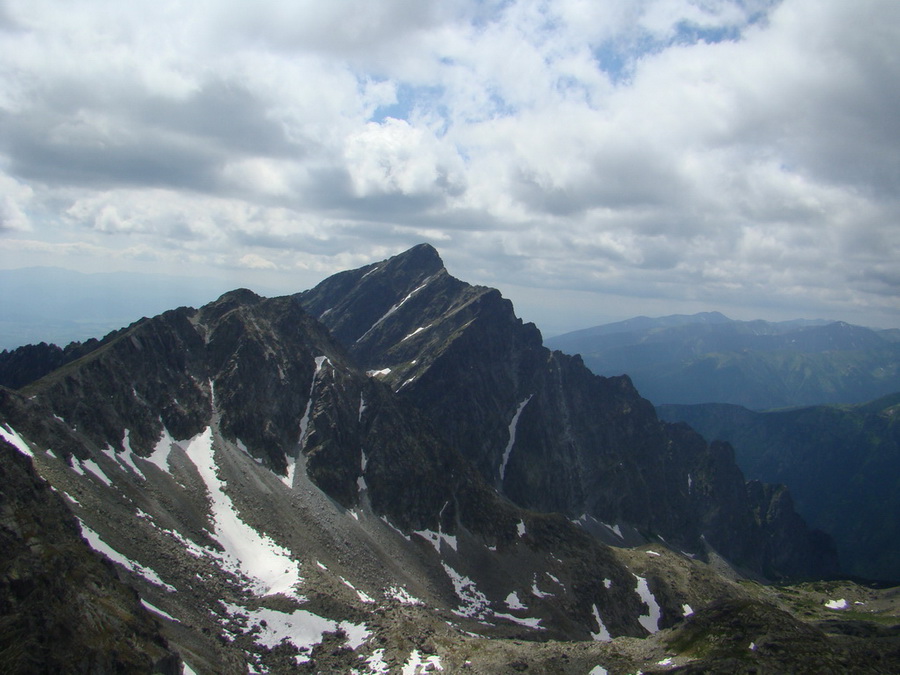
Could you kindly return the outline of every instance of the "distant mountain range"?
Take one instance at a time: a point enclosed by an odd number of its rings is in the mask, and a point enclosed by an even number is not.
[[[691,315],[676,315],[654,319],[642,317],[565,334],[546,340],[547,346],[571,354],[579,354],[594,373],[609,376],[626,373],[645,397],[657,404],[731,403],[756,410],[833,403],[862,403],[900,390],[900,330],[875,330],[842,322],[794,321],[774,323],[763,321],[735,321],[717,312]]]
[[[747,476],[770,483],[782,483],[789,486],[799,512],[813,524],[831,534],[836,542],[845,570],[861,577],[894,581],[900,580],[900,394],[894,394],[866,404],[841,406],[820,406],[762,413],[727,404],[667,405],[657,407],[661,419],[685,422],[709,439],[722,439],[733,445],[738,463]]]
[[[663,422],[627,377],[594,376],[578,358],[545,349],[536,326],[523,323],[499,292],[450,277],[435,249],[422,244],[393,258],[335,275],[302,294],[267,299],[247,290],[234,290],[197,309],[181,307],[134,323],[91,344],[6,353],[26,383],[0,390],[0,522],[5,550],[16,550],[18,567],[0,566],[0,671],[29,673],[65,659],[81,642],[65,622],[96,619],[99,604],[120,619],[86,657],[113,662],[107,672],[141,672],[129,663],[155,664],[163,672],[228,673],[346,672],[619,673],[678,668],[680,672],[881,672],[898,668],[900,631],[868,619],[897,614],[890,595],[836,582],[777,589],[756,581],[831,578],[840,571],[832,540],[803,522],[784,487],[745,480],[727,443],[706,441],[686,425]],[[132,590],[131,598],[106,595],[85,541]],[[38,640],[29,654],[19,647],[37,620],[51,640]],[[57,550],[48,518],[69,532]],[[60,583],[59,570],[97,583]],[[836,614],[849,600],[862,608],[851,618]],[[117,655],[121,638],[136,652]],[[35,556],[46,563],[23,576]]]

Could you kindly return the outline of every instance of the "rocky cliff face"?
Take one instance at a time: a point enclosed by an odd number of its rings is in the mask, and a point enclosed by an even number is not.
[[[685,421],[708,438],[721,438],[733,444],[737,461],[747,476],[761,481],[786,484],[798,511],[805,520],[827,532],[835,540],[844,572],[858,577],[888,581],[900,579],[900,520],[884,518],[884,514],[900,512],[900,498],[896,478],[900,473],[900,399],[899,393],[864,405],[797,408],[760,413],[728,404],[710,404],[691,406],[662,406],[657,411],[662,418]]]
[[[449,276],[434,248],[423,244],[387,261],[335,276],[295,299],[328,326],[355,359],[428,416],[450,444],[459,449],[485,479],[517,503],[530,509],[561,512],[576,520],[584,516],[606,524],[610,541],[630,541],[628,531],[647,539],[657,537],[696,554],[704,549],[701,538],[727,558],[750,569],[789,576],[810,576],[803,560],[815,559],[837,564],[832,550],[822,550],[819,538],[807,532],[790,540],[795,552],[774,566],[758,544],[774,535],[775,521],[756,518],[730,449],[707,445],[697,434],[660,423],[651,404],[640,396],[627,377],[595,377],[578,358],[544,349],[538,328],[515,317],[511,304],[495,290],[471,286]]]

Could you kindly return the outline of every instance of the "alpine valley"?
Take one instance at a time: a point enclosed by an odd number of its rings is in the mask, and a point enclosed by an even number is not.
[[[513,673],[900,672],[900,598],[896,589],[877,589],[837,580],[841,568],[832,539],[804,524],[784,487],[745,481],[728,443],[706,441],[684,423],[664,423],[627,378],[592,375],[580,358],[548,350],[535,326],[523,323],[497,290],[466,284],[448,274],[436,250],[424,243],[390,259],[336,275],[306,292],[272,299],[237,289],[198,309],[180,307],[83,344],[25,346],[0,355],[0,448],[0,671],[11,673]]]

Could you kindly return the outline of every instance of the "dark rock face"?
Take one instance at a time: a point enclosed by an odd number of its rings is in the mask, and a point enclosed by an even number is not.
[[[30,460],[0,439],[0,581],[0,671],[7,673],[162,673],[174,675],[181,672],[181,659],[170,650],[156,623],[141,606],[136,593],[118,580],[112,567],[91,550],[81,538],[78,524],[59,496],[33,472]]]
[[[659,536],[686,550],[701,551],[700,537],[733,562],[759,572],[776,569],[786,576],[810,576],[803,560],[821,556],[808,539],[789,543],[798,550],[776,566],[770,565],[758,544],[782,523],[757,519],[748,501],[743,478],[729,449],[708,445],[695,433],[660,423],[651,404],[640,396],[627,377],[606,378],[592,375],[579,359],[544,349],[538,329],[514,316],[512,305],[495,290],[471,286],[449,276],[433,248],[423,244],[387,261],[335,276],[295,299],[328,326],[364,368],[375,372],[401,396],[424,412],[451,446],[458,448],[482,476],[514,501],[530,509],[561,512],[575,519],[586,513],[603,522],[628,524],[647,537]]]
[[[749,500],[758,520],[762,524],[764,539],[764,560],[767,567],[765,571],[770,578],[789,576],[784,570],[794,570],[806,566],[810,577],[824,578],[834,574],[839,567],[837,550],[831,538],[819,530],[811,530],[800,516],[796,513],[790,493],[785,486],[765,484],[751,480],[747,485]],[[794,558],[805,549],[818,552],[812,559],[798,560]],[[799,541],[804,544],[800,548],[792,543]]]
[[[659,413],[662,418],[685,421],[707,438],[721,438],[733,445],[738,463],[748,477],[771,483],[787,485],[798,512],[812,525],[828,533],[835,541],[844,572],[858,577],[894,581],[900,578],[900,520],[884,515],[900,512],[900,498],[896,478],[900,471],[900,393],[864,405],[854,406],[824,406],[757,413],[741,407],[723,404],[659,407]]]
[[[13,350],[3,350],[0,354],[0,386],[16,389],[20,388],[34,381],[93,350],[100,344],[98,340],[90,340],[84,343],[73,343],[64,348],[43,342],[35,345],[26,345]]]

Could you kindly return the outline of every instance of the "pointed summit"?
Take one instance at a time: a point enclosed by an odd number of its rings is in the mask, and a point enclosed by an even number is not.
[[[306,311],[323,321],[336,338],[345,344],[353,344],[370,335],[386,318],[411,301],[429,283],[448,276],[437,250],[429,244],[423,243],[386,260],[332,276],[314,288],[296,296]]]
[[[424,272],[433,274],[444,268],[444,264],[437,250],[430,243],[421,243],[387,260],[384,264],[390,266],[401,266],[420,269]]]
[[[409,280],[422,279],[435,274],[444,269],[444,264],[438,252],[431,244],[421,243],[385,260],[365,266],[356,270],[352,270],[343,274],[356,275],[361,282],[377,272],[379,276],[388,276],[400,279]]]
[[[545,349],[538,329],[516,317],[511,303],[496,290],[468,284],[449,275],[431,246],[422,245],[385,261],[329,279],[297,299],[306,309],[317,316],[363,368],[425,413],[448,442],[473,464],[484,480],[518,505],[535,511],[561,512],[573,519],[585,518],[626,528],[602,530],[612,544],[640,541],[649,531],[684,550],[701,555],[707,542],[726,558],[749,569],[785,576],[810,575],[801,561],[824,559],[836,569],[837,562],[804,533],[791,535],[797,557],[780,554],[785,566],[768,558],[761,547],[770,525],[756,519],[742,476],[726,446],[711,445],[693,431],[660,424],[650,402],[642,398],[627,377],[604,378],[593,375],[579,359]]]

